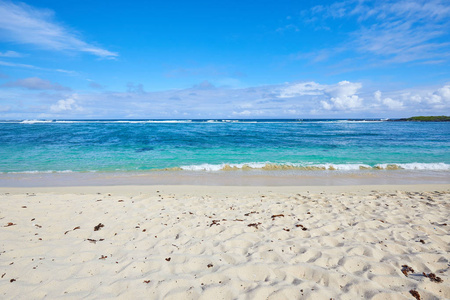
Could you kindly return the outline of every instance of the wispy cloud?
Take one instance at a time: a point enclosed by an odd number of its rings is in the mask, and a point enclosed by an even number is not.
[[[60,69],[53,69],[43,68],[36,66],[28,64],[14,63],[9,62],[5,61],[0,61],[0,66],[12,67],[17,68],[21,68],[39,70],[53,72],[57,72],[66,74],[70,75],[74,75],[78,73],[75,71]]]
[[[29,78],[19,79],[15,81],[8,82],[4,84],[1,85],[1,87],[18,88],[22,88],[30,90],[45,90],[66,91],[70,91],[71,89],[67,87],[65,87],[57,83],[53,83],[47,80],[42,79],[37,77],[31,77]]]
[[[7,1],[0,1],[0,36],[3,40],[7,40],[18,43],[35,45],[41,48],[59,51],[72,51],[88,53],[103,58],[116,58],[118,54],[88,43],[84,41],[74,33],[67,28],[53,20],[53,12],[49,10],[38,9],[22,3],[17,4]]]
[[[89,86],[90,88],[97,89],[103,89],[104,87],[104,86],[100,84],[93,81],[89,80],[90,81]]]
[[[335,2],[329,5],[316,6],[304,13],[309,16],[305,18],[309,24],[316,24],[319,28],[328,22],[333,22],[341,20],[354,21],[357,27],[350,31],[348,38],[342,45],[338,46],[339,50],[354,51],[362,55],[367,54],[377,57],[386,63],[402,63],[416,61],[422,61],[448,59],[450,47],[450,3],[445,0],[410,0],[406,1],[390,0],[369,1],[353,0]],[[331,53],[335,51],[327,51]]]
[[[7,51],[5,52],[0,52],[0,57],[7,57],[11,58],[22,57],[23,55],[17,52],[13,51]]]

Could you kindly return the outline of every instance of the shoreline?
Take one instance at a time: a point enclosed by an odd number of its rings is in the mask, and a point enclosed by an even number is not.
[[[416,184],[398,185],[393,184],[389,185],[363,185],[315,186],[227,186],[197,185],[121,185],[99,186],[51,186],[29,187],[0,187],[0,194],[10,193],[11,194],[29,194],[33,193],[50,194],[81,194],[112,193],[129,196],[136,194],[151,194],[157,191],[162,193],[175,194],[191,194],[196,196],[200,196],[205,194],[220,195],[234,195],[260,193],[295,194],[296,193],[328,193],[332,194],[341,193],[353,193],[357,195],[369,194],[373,191],[384,192],[394,192],[398,191],[407,192],[424,192],[445,191],[450,193],[450,184]]]
[[[100,186],[133,185],[141,186],[152,185],[188,185],[219,186],[334,186],[357,185],[403,185],[426,184],[450,184],[449,171],[438,171],[422,170],[418,171],[410,170],[344,171],[305,171],[277,170],[275,171],[217,171],[213,172],[199,171],[166,171],[144,172],[79,172],[57,173],[30,173],[0,174],[0,187],[37,187],[42,186],[53,187],[88,186]]]

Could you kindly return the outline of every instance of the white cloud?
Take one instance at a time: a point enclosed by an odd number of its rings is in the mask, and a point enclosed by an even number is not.
[[[379,90],[375,92],[374,95],[375,100],[379,101],[380,103],[381,99],[381,94],[382,96],[381,90],[380,92]]]
[[[333,85],[326,88],[325,91],[330,97],[329,101],[321,101],[323,108],[327,110],[349,110],[356,109],[362,106],[363,99],[356,95],[357,91],[362,87],[362,83],[354,83],[347,81],[340,81],[337,85]]]
[[[50,106],[50,111],[53,112],[60,113],[58,112],[77,111],[81,111],[84,109],[76,104],[77,95],[75,93],[72,97],[65,99],[60,100],[55,104]]]
[[[403,108],[403,103],[400,101],[394,100],[390,98],[386,98],[382,101],[384,105],[385,105],[390,109],[395,110],[399,110]]]
[[[374,99],[379,102],[387,108],[393,110],[415,111],[421,114],[424,112],[432,114],[448,114],[448,110],[450,110],[450,85],[445,85],[439,88],[428,88],[409,90],[398,91],[386,93],[388,96],[381,100],[381,92],[378,99],[376,95],[374,95]],[[382,110],[382,106],[377,108]]]
[[[414,95],[410,97],[410,100],[414,102],[419,103],[422,101],[422,97],[419,95]]]
[[[361,83],[346,81],[333,84],[322,84],[314,82],[307,84],[298,82],[236,89],[217,87],[213,89],[193,88],[140,93],[139,85],[131,85],[131,92],[89,92],[79,93],[69,96],[56,92],[48,93],[41,92],[33,93],[12,89],[0,89],[0,104],[8,108],[8,111],[0,112],[1,119],[25,118],[40,118],[42,113],[47,113],[47,118],[86,118],[90,119],[111,118],[225,118],[346,118],[386,118],[405,117],[417,115],[438,115],[447,114],[450,110],[449,85],[399,90],[367,90]],[[286,93],[286,89],[296,92]],[[304,91],[299,87],[307,86]]]
[[[0,1],[0,36],[4,39],[15,42],[25,44],[31,44],[46,49],[59,51],[64,50],[89,53],[102,58],[113,58],[118,56],[118,54],[87,43],[66,28],[61,25],[56,23],[53,19],[53,13],[49,10],[38,9],[22,3],[18,4],[4,1]]]
[[[298,96],[307,95],[319,95],[323,93],[324,86],[321,85],[314,82],[301,82],[303,83],[292,84],[286,85],[288,86],[282,89],[281,89],[280,93],[278,97],[281,98],[290,98]]]
[[[450,85],[447,85],[443,87],[438,89],[435,93],[436,95],[440,96],[443,101],[448,102],[450,101]]]
[[[28,78],[20,79],[12,82],[8,82],[0,86],[5,87],[13,87],[24,88],[30,90],[53,90],[58,91],[71,90],[70,88],[62,86],[61,85],[57,83],[53,83],[47,80],[42,79],[37,77],[32,77]]]
[[[377,102],[382,104],[391,110],[399,110],[403,108],[403,102],[398,100],[395,100],[391,98],[387,97],[383,99],[381,91],[377,90],[378,91],[374,92],[374,98],[376,101]],[[400,96],[404,99],[406,99],[408,98],[410,94],[408,93],[404,93]]]
[[[13,51],[7,51],[5,52],[0,52],[0,57],[6,57],[13,58],[22,57],[23,55],[17,52]]]

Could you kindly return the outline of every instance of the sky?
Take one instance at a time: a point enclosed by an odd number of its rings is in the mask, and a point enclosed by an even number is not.
[[[0,0],[0,119],[9,120],[36,119],[205,119],[212,118],[233,119],[256,118],[395,118],[422,115],[450,115],[450,0],[399,0],[297,1],[291,0],[265,1],[188,1],[44,0],[23,2]]]

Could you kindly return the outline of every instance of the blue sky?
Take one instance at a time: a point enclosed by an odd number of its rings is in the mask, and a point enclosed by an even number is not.
[[[450,115],[450,2],[445,1],[238,1],[217,2],[209,1],[99,1],[69,0],[64,1],[46,0],[21,2],[0,0],[0,119],[115,118],[334,118],[401,117],[416,115]]]

